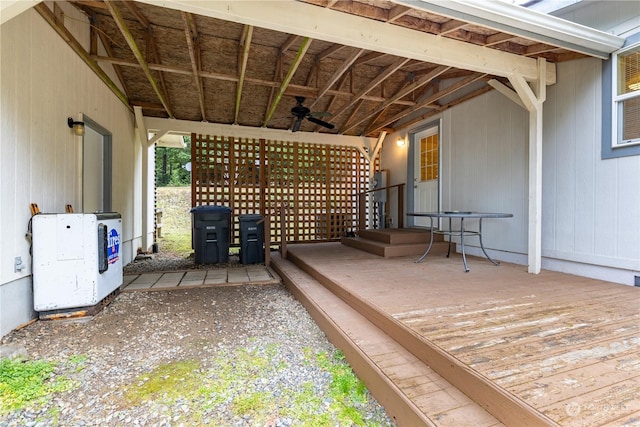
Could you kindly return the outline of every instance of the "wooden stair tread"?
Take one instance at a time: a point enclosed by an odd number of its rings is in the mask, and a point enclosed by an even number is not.
[[[429,245],[428,241],[420,243],[387,243],[358,236],[359,237],[344,237],[340,240],[342,244],[380,256],[385,257],[414,256],[420,256],[425,252]],[[448,246],[448,242],[434,242],[430,253],[446,253]],[[455,245],[452,243],[452,251],[455,252]]]
[[[471,400],[344,301],[299,267],[275,254],[272,260],[272,266],[292,293],[300,300],[331,341],[344,352],[355,372],[366,384],[374,396],[386,409],[388,413],[399,425],[416,426],[497,426],[502,424],[479,405]]]
[[[359,237],[366,239],[392,244],[423,243],[428,243],[430,239],[430,235],[431,231],[428,229],[415,228],[405,229],[398,229],[389,228],[385,229],[374,229],[360,230],[358,233]],[[442,234],[434,234],[434,241],[444,241]]]

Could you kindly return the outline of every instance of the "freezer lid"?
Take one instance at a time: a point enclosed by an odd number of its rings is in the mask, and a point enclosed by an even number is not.
[[[121,219],[121,214],[116,212],[98,212],[96,213],[95,213],[97,221],[98,220],[120,219]]]

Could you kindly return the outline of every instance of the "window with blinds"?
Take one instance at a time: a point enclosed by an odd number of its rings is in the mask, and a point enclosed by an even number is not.
[[[616,137],[612,139],[614,147],[627,146],[633,144],[640,144],[640,44],[617,54],[617,85],[616,94],[614,97],[614,123],[617,124],[616,131]]]

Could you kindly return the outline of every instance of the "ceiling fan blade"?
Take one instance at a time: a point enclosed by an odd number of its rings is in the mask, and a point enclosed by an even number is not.
[[[292,127],[292,132],[296,132],[300,129],[301,123],[303,118],[301,117],[300,117],[296,119]]]
[[[329,129],[333,129],[335,126],[332,124],[321,120],[311,116],[308,116],[307,119],[312,122],[327,128]]]
[[[312,112],[311,111],[310,116],[315,117],[325,117],[333,115],[332,114],[332,113],[327,111],[324,111],[320,112]]]

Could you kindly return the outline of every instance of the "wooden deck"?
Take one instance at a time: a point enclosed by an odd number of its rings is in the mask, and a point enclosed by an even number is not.
[[[465,274],[459,254],[447,259],[438,254],[416,265],[411,257],[383,258],[335,243],[323,244],[289,245],[287,261],[274,256],[273,266],[293,292],[301,299],[327,333],[345,352],[372,391],[401,425],[512,425],[613,426],[640,425],[640,289],[548,271],[535,275],[527,273],[525,266],[506,264],[496,267],[483,258],[467,257],[472,271]],[[377,326],[368,333],[353,317],[342,314],[337,307],[364,317],[365,324]],[[413,418],[400,414],[411,410],[417,411]],[[382,339],[385,335],[394,339],[395,343]],[[397,393],[396,397],[389,397],[390,389]]]

